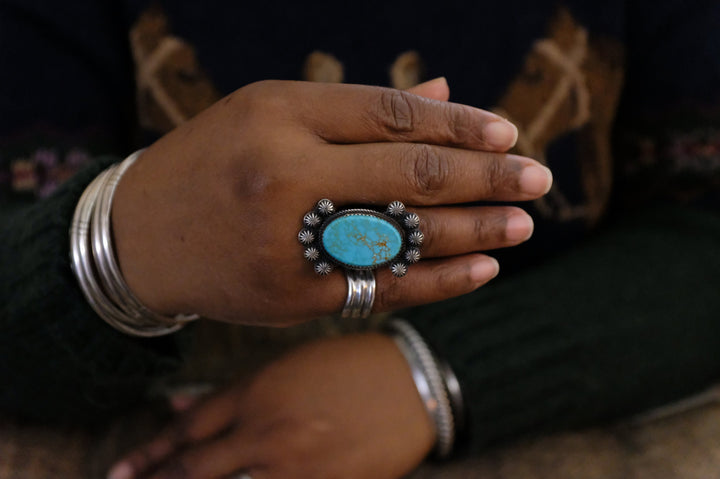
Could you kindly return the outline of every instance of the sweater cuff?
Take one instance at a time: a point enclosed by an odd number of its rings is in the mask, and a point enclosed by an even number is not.
[[[85,300],[70,267],[69,252],[69,229],[76,204],[87,185],[104,169],[118,159],[105,157],[77,174],[49,198],[12,212],[0,226],[3,242],[0,252],[0,297],[2,304],[0,311],[0,376],[8,387],[0,388],[0,407],[11,413],[45,421],[88,421],[119,408],[126,407],[140,399],[152,381],[179,366],[179,354],[175,338],[143,339],[127,336],[114,330],[98,317]]]
[[[563,255],[524,273],[498,279],[469,296],[409,311],[407,316],[440,355],[448,360],[460,380],[468,413],[469,444],[473,450],[497,444],[522,435],[591,425],[651,408],[695,392],[720,379],[720,322],[716,316],[720,308],[720,218],[717,214],[670,207],[646,211],[609,228],[603,235]]]

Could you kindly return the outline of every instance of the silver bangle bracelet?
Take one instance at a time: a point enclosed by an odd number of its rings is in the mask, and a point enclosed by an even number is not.
[[[137,299],[124,280],[116,260],[112,240],[110,216],[115,189],[123,174],[141,154],[142,150],[135,153],[118,165],[113,165],[96,177],[86,189],[78,202],[70,230],[71,265],[80,287],[89,304],[102,319],[115,328],[127,334],[145,337],[154,337],[172,333],[183,327],[187,322],[197,319],[198,315],[179,315],[175,317],[168,317],[152,312]]]
[[[438,360],[442,376],[451,404],[454,419],[455,433],[456,438],[464,431],[465,423],[465,403],[462,394],[462,390],[458,378],[448,362],[441,358],[435,358]]]
[[[440,458],[447,458],[452,451],[455,438],[455,422],[451,403],[440,367],[432,352],[420,335],[408,322],[400,320],[392,320],[386,325],[409,366],[418,392],[427,412],[435,426],[436,438],[435,453]]]

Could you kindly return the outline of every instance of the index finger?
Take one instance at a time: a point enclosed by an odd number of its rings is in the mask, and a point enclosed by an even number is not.
[[[289,88],[301,88],[297,93],[302,106],[298,111],[305,125],[309,126],[314,133],[328,143],[412,142],[497,152],[507,151],[516,143],[518,133],[517,128],[509,122],[496,114],[466,105],[430,99],[404,91],[388,88],[358,85],[301,83],[290,84]]]

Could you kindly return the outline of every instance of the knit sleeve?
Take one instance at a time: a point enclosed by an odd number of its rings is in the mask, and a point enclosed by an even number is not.
[[[133,150],[129,140],[134,127],[133,74],[127,38],[127,21],[121,2],[98,2],[91,0],[57,3],[34,0],[5,0],[0,3],[0,64],[4,66],[0,81],[0,382],[0,411],[46,421],[90,421],[140,399],[153,379],[177,366],[179,359],[176,338],[142,341],[122,335],[105,324],[88,306],[70,270],[68,230],[76,203],[90,180],[117,158],[100,158],[100,154],[114,153],[119,156]]]
[[[83,190],[98,173],[115,159],[105,157],[82,171],[47,199],[12,211],[4,210],[0,229],[0,378],[4,386],[0,390],[0,408],[5,412],[45,421],[88,422],[135,403],[143,397],[152,381],[178,367],[179,355],[175,337],[159,339],[138,339],[121,334],[102,321],[87,304],[70,269],[69,258],[69,228],[75,206]]]
[[[440,355],[448,359],[460,380],[469,414],[469,443],[474,450],[526,434],[584,426],[620,417],[670,401],[697,391],[720,379],[720,293],[720,215],[671,206],[643,211],[609,228],[606,232],[562,256],[526,272],[497,279],[474,294],[411,311],[407,314]]]

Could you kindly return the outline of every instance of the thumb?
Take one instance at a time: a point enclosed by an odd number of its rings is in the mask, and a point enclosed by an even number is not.
[[[442,101],[448,101],[450,93],[448,84],[445,77],[439,77],[417,85],[407,90],[408,92],[427,98]]]

